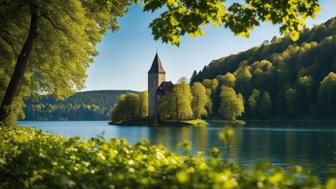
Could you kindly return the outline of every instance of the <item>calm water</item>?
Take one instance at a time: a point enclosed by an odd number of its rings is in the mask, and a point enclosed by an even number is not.
[[[312,168],[315,173],[323,177],[330,175],[336,175],[336,122],[320,122],[314,121],[298,122],[251,122],[242,127],[235,128],[235,135],[229,145],[224,148],[224,144],[218,139],[217,134],[224,125],[220,123],[210,123],[208,127],[199,128],[195,127],[168,127],[124,126],[109,126],[106,121],[21,121],[19,125],[25,125],[60,135],[67,136],[80,136],[86,138],[94,137],[103,133],[106,138],[125,138],[133,144],[142,139],[147,139],[153,144],[161,144],[172,150],[176,151],[176,147],[179,142],[186,140],[191,140],[193,145],[192,149],[193,153],[201,152],[207,154],[213,146],[222,149],[222,157],[231,161],[237,162],[245,167],[251,167],[257,162],[261,162],[268,160],[275,165],[286,169],[291,165],[298,164],[304,167]]]

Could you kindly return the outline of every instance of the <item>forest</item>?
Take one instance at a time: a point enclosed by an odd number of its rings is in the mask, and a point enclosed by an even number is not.
[[[38,99],[33,99],[31,98],[26,100],[24,109],[25,115],[25,120],[109,120],[109,114],[118,99],[119,95],[130,92],[137,93],[133,91],[123,90],[101,90],[99,91],[92,91],[78,92],[68,98],[64,100],[57,100],[51,96],[42,96]]]
[[[221,93],[224,88],[229,88],[242,95],[244,102],[244,110],[243,119],[280,119],[284,118],[303,119],[336,119],[336,112],[333,107],[336,103],[336,18],[333,18],[324,23],[302,31],[300,37],[297,41],[293,41],[288,37],[279,38],[275,37],[270,41],[266,41],[260,45],[239,53],[215,60],[198,72],[194,71],[191,79],[191,83],[202,82],[206,89],[211,91],[212,111],[210,117],[216,118],[222,113],[221,108]]]

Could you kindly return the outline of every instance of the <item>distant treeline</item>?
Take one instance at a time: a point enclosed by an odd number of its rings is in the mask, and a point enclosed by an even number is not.
[[[100,91],[94,91],[78,92],[68,98],[64,100],[57,100],[51,96],[42,96],[38,99],[35,100],[31,99],[26,100],[26,107],[24,108],[25,116],[25,120],[108,120],[109,118],[110,112],[113,107],[118,99],[119,95],[131,92],[135,92],[128,90],[102,90]]]
[[[197,82],[201,82],[206,88],[211,90],[211,99],[213,104],[211,117],[216,117],[220,113],[221,97],[221,93],[223,86],[230,87],[238,93],[242,94],[244,101],[244,111],[243,118],[248,119],[291,118],[321,118],[336,119],[336,86],[336,18],[333,18],[325,23],[303,31],[300,36],[299,40],[292,42],[289,37],[280,38],[275,37],[270,41],[266,41],[261,45],[240,53],[219,59],[212,62],[206,66],[199,72],[194,72],[191,78],[191,83]]]

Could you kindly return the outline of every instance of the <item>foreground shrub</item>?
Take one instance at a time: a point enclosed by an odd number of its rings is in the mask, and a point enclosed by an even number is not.
[[[265,164],[255,166],[254,170],[247,171],[240,168],[237,164],[229,163],[218,158],[220,150],[212,149],[212,157],[207,161],[201,156],[192,156],[188,154],[186,148],[186,155],[180,155],[167,151],[164,147],[151,145],[146,140],[133,145],[128,144],[126,140],[118,139],[105,140],[100,138],[85,140],[75,137],[67,138],[49,134],[29,128],[0,128],[0,188],[12,189],[10,188],[101,188],[153,188],[157,189],[164,188],[221,188],[225,189],[238,188],[272,188],[276,189],[289,188],[317,188],[336,189],[336,179],[329,179],[326,184],[321,184],[317,178],[309,175],[300,167],[294,167],[292,172],[288,173]]]

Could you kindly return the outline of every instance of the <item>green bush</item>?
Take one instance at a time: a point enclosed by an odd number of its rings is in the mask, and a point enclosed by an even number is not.
[[[167,151],[164,147],[151,145],[145,140],[131,146],[126,140],[118,139],[106,140],[98,137],[89,140],[85,140],[75,137],[68,138],[46,133],[29,128],[0,128],[0,188],[12,189],[31,188],[81,188],[85,189],[94,188],[153,188],[157,189],[164,188],[244,188],[248,189],[257,188],[272,188],[276,189],[289,188],[317,188],[336,189],[336,179],[329,179],[325,184],[319,183],[318,178],[307,174],[301,167],[297,166],[289,173],[266,164],[259,164],[252,170],[244,170],[234,163],[229,163],[218,158],[219,150],[213,149],[211,158],[207,160],[200,156],[191,156],[188,152],[188,145],[181,146],[187,146],[185,155],[180,155]]]

